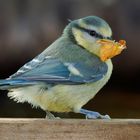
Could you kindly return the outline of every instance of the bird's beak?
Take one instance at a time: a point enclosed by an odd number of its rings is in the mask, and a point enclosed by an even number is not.
[[[111,58],[121,53],[122,51],[122,50],[126,49],[126,42],[125,40],[121,40],[118,42],[112,41],[114,40],[104,39],[99,39],[101,40],[97,40],[97,43],[101,44],[100,45],[100,49],[99,54],[100,58],[103,62],[106,61],[106,60]]]

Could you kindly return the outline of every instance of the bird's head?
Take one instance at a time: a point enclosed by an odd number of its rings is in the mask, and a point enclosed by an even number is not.
[[[66,32],[68,36],[74,39],[76,43],[90,52],[98,56],[102,61],[106,61],[106,60],[111,58],[116,55],[121,53],[121,51],[125,48],[125,41],[123,40],[118,41],[120,42],[114,42],[116,41],[112,40],[112,32],[110,27],[107,22],[100,18],[96,16],[87,16],[89,17],[82,18],[77,20],[71,21],[64,31],[65,34]]]

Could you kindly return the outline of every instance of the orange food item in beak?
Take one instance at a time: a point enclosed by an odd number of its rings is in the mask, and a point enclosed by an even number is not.
[[[106,60],[111,58],[121,53],[122,51],[122,50],[126,49],[126,41],[124,40],[120,40],[119,42],[111,41],[113,40],[103,39],[99,39],[101,40],[96,41],[101,44],[100,51],[100,55],[99,53],[100,58],[102,61],[106,61]]]

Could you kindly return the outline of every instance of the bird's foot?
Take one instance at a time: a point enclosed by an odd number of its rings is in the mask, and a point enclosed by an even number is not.
[[[86,117],[86,119],[111,119],[109,115],[101,115],[101,114],[97,112],[91,111],[84,109],[80,109],[80,113],[85,115]]]
[[[61,119],[59,117],[55,117],[51,112],[47,111],[46,112],[46,117],[44,118],[49,119]]]

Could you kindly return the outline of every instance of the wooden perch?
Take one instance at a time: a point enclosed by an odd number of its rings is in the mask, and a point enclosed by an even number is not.
[[[1,118],[0,121],[0,140],[140,140],[140,120],[138,119],[122,119],[102,120],[93,120],[73,119],[60,119],[56,120],[36,119],[7,119]]]

